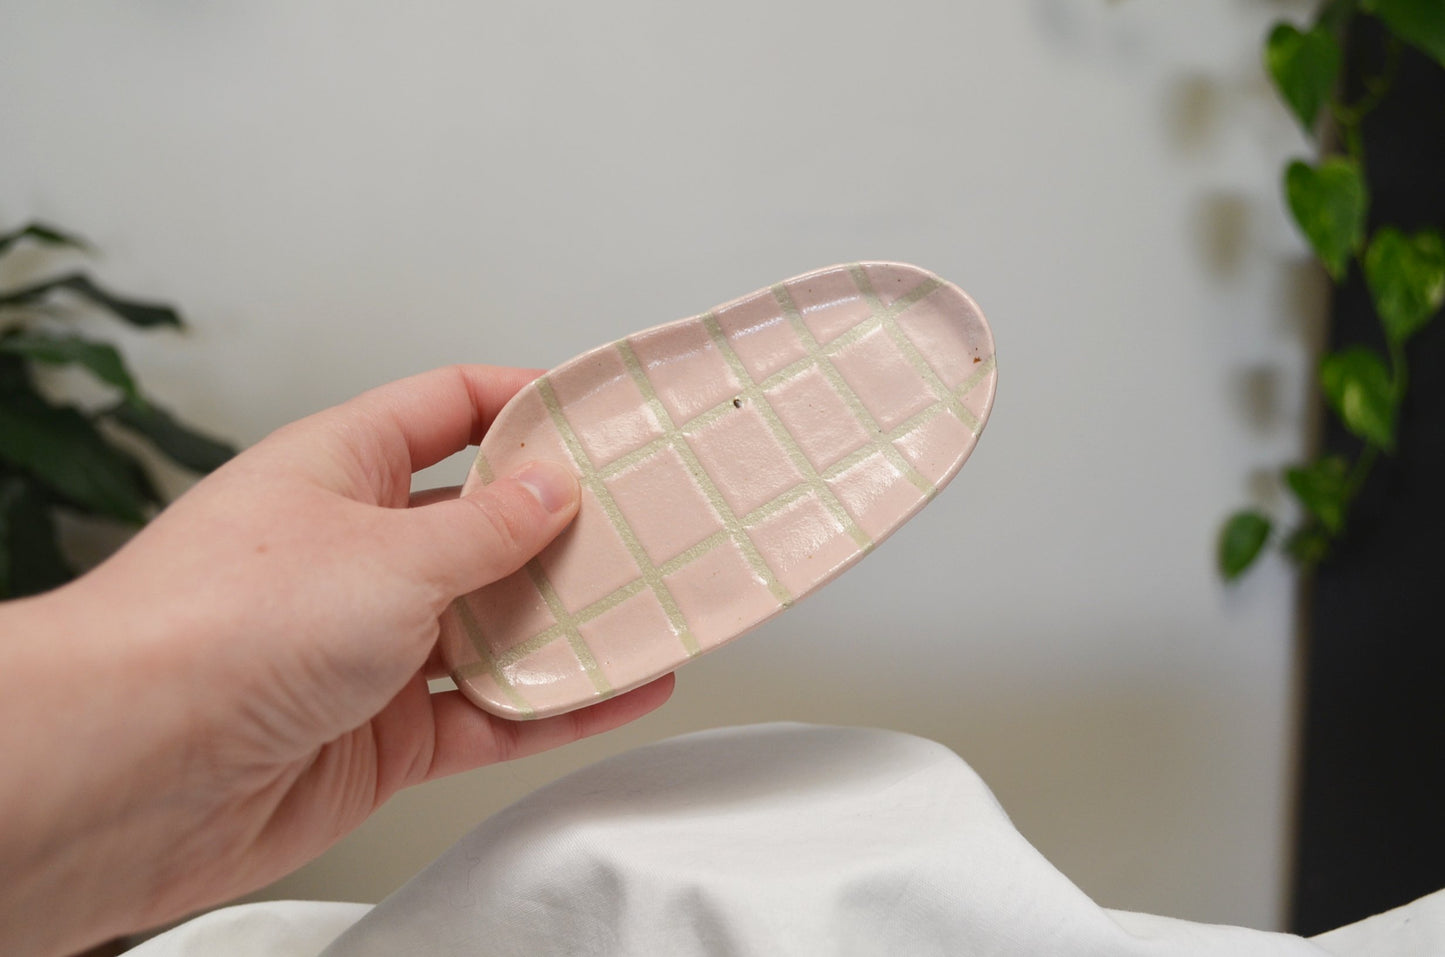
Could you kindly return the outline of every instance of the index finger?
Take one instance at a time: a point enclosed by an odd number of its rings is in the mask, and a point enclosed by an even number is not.
[[[434,464],[469,445],[477,445],[503,406],[525,385],[540,375],[543,371],[479,365],[456,365],[426,372],[372,389],[330,411],[337,413],[361,415],[372,424],[389,460],[396,461],[397,453],[404,454],[412,472]]]

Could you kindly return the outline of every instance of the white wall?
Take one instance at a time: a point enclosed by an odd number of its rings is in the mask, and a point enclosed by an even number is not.
[[[385,380],[458,360],[545,366],[628,331],[685,315],[809,268],[865,257],[915,261],[964,285],[992,318],[1001,357],[996,415],[962,476],[926,513],[836,585],[738,643],[683,670],[673,704],[633,728],[552,755],[483,771],[404,795],[330,855],[269,890],[273,895],[377,899],[492,810],[568,770],[633,744],[696,728],[783,718],[888,727],[938,738],[979,768],[1027,837],[1101,904],[1267,928],[1282,921],[1292,733],[1292,577],[1275,559],[1236,591],[1221,587],[1210,566],[1218,519],[1248,494],[1256,472],[1303,444],[1306,340],[1320,307],[1277,197],[1278,166],[1304,146],[1262,80],[1257,45],[1271,18],[1302,6],[1256,0],[726,3],[212,2],[10,2],[0,8],[0,224],[40,216],[88,234],[106,253],[98,271],[115,286],[181,303],[195,328],[185,340],[133,342],[135,365],[156,394],[216,431],[249,443],[281,423]],[[465,455],[424,476],[434,485],[461,480]]]

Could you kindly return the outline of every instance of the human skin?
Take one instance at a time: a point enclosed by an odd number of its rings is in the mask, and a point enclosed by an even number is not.
[[[444,369],[396,382],[281,429],[209,476],[162,513],[113,558],[74,583],[41,597],[0,604],[0,952],[12,955],[67,954],[105,938],[159,924],[262,886],[320,854],[403,787],[562,745],[625,723],[661,705],[673,690],[671,676],[581,711],[532,722],[512,722],[483,713],[455,692],[429,693],[440,614],[451,600],[517,570],[573,519],[578,501],[577,479],[561,466],[536,462],[462,499],[454,491],[411,497],[411,473],[478,441],[497,411],[536,372],[470,366]]]

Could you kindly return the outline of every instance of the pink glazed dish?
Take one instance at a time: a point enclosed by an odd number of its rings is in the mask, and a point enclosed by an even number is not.
[[[992,406],[996,383],[993,337],[977,305],[961,289],[913,265],[867,262],[818,270],[735,300],[704,314],[639,332],[571,359],[522,389],[500,413],[482,441],[467,488],[541,458],[565,463],[580,476],[583,500],[574,523],[522,571],[454,602],[442,619],[441,649],[454,680],[468,698],[489,712],[512,719],[539,718],[581,708],[654,679],[756,627],[844,571],[920,510],[952,479],[974,447]]]

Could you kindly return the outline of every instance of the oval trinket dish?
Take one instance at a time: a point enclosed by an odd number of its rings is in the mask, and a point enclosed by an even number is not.
[[[841,573],[915,514],[954,476],[972,450],[990,412],[996,381],[992,335],[976,304],[961,289],[915,266],[872,262],[827,268],[792,279],[695,316],[634,334],[570,360],[523,388],[501,411],[480,445],[469,488],[541,458],[565,463],[581,477],[582,497],[577,519],[535,559],[512,576],[455,601],[442,619],[441,652],[459,688],[481,708],[511,719],[537,718],[573,710],[645,683],[755,627]]]

